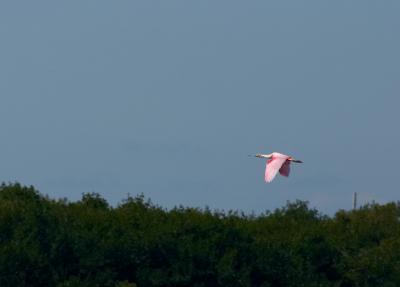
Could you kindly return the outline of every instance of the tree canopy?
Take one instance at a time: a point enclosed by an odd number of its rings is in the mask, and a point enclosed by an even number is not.
[[[302,201],[290,202],[282,208],[259,215],[248,215],[233,211],[224,212],[198,208],[178,207],[168,210],[154,204],[141,195],[125,199],[116,207],[111,206],[97,193],[85,193],[79,201],[73,202],[63,199],[51,199],[41,194],[33,187],[23,186],[17,183],[7,184],[0,185],[0,286],[147,286],[303,286],[400,286],[400,204],[394,202],[382,205],[370,204],[353,211],[339,210],[332,218],[322,214]]]

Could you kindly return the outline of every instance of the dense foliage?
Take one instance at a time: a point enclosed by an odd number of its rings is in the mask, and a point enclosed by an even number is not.
[[[140,196],[126,199],[117,207],[112,207],[97,194],[84,194],[80,201],[52,200],[40,194],[32,187],[24,187],[18,184],[3,184],[0,188],[0,286],[197,286],[400,286],[400,203],[365,206],[355,211],[338,211],[334,217],[323,216],[318,211],[309,208],[305,202],[297,201],[275,211],[257,216],[250,216],[233,212],[216,212],[209,210],[179,207],[169,210],[158,207]]]

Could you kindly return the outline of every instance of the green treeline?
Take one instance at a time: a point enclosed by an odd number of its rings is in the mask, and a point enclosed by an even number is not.
[[[3,184],[0,188],[0,286],[147,286],[343,286],[400,286],[400,203],[368,205],[354,211],[339,211],[332,217],[323,216],[316,210],[309,208],[305,202],[298,201],[269,213],[256,216],[246,215],[235,212],[220,212],[202,209],[180,207],[170,210],[166,210],[146,200],[141,196],[128,198],[116,207],[112,207],[97,194],[84,194],[80,201],[53,200],[42,195],[32,187],[25,187],[18,184]]]

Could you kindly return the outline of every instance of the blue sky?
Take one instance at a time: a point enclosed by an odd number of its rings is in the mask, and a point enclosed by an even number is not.
[[[396,1],[342,1],[33,1],[5,1],[0,4],[0,132],[0,180],[32,185],[50,197],[78,200],[83,192],[98,192],[114,205],[129,194],[141,193],[164,207],[183,205],[259,212],[283,206],[287,200],[308,200],[311,205],[328,214],[351,207],[352,193],[357,190],[361,204],[373,200],[381,203],[399,199],[398,183],[400,134],[400,38],[398,34],[400,2]],[[252,153],[268,153],[274,150],[303,159],[304,164],[294,166],[289,179],[278,177],[269,185],[263,181],[265,161],[247,156]]]

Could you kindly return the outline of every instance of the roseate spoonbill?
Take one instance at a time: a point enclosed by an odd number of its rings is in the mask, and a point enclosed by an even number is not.
[[[302,163],[302,161],[294,159],[293,157],[279,153],[275,152],[274,152],[270,154],[256,154],[255,157],[262,158],[267,158],[268,160],[266,165],[265,176],[265,181],[267,182],[271,182],[274,178],[278,172],[278,170],[281,175],[288,177],[290,172],[290,163],[293,162],[298,163]]]

